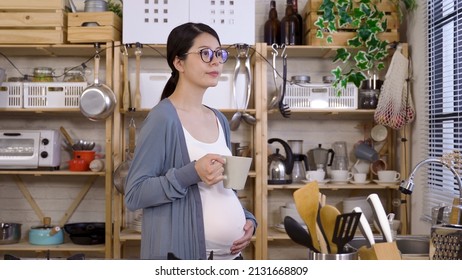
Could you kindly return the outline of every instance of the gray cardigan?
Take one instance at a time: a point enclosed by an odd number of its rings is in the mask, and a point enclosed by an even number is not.
[[[169,99],[164,99],[154,107],[145,119],[138,138],[134,156],[126,179],[125,200],[128,209],[132,211],[143,208],[141,248],[141,259],[166,259],[168,251],[183,259],[207,259],[206,251],[201,200],[197,183],[201,181],[194,167],[194,163],[190,160],[181,123],[176,111]],[[225,116],[217,110],[213,109],[223,128],[228,147],[230,147],[230,131],[228,122]],[[256,219],[250,212],[243,208],[246,219],[253,220],[256,229]]]

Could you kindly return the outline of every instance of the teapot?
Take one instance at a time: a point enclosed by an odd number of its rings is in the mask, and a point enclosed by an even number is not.
[[[272,138],[268,140],[269,145],[275,142],[279,142],[283,146],[286,156],[285,157],[279,153],[280,149],[276,148],[276,153],[268,156],[268,184],[292,184],[292,178],[291,176],[294,163],[292,150],[288,144],[284,141],[278,138]]]

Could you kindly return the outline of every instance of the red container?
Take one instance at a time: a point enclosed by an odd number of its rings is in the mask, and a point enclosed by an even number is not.
[[[72,171],[85,171],[89,170],[89,165],[85,160],[78,158],[76,158],[69,161],[69,170]]]
[[[82,150],[80,151],[74,151],[74,159],[69,162],[70,170],[75,171],[86,171],[90,170],[89,166],[91,161],[95,160],[95,151],[88,151]]]

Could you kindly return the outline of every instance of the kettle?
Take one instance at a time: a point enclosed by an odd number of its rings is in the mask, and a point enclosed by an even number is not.
[[[283,146],[286,156],[286,157],[282,156],[279,152],[278,148],[276,149],[276,153],[268,156],[268,184],[292,184],[292,178],[291,176],[294,163],[292,150],[288,144],[284,141],[278,138],[272,138],[268,140],[269,145],[274,142],[279,142]]]

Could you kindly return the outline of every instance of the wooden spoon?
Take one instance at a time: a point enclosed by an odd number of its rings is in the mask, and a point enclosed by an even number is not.
[[[141,100],[140,81],[141,61],[140,62],[141,56],[141,48],[139,47],[137,47],[135,51],[136,61],[136,78],[135,83],[136,81],[135,90],[135,102],[134,106],[136,110],[142,109],[141,108]]]
[[[336,220],[338,215],[341,214],[339,210],[335,207],[331,205],[324,205],[320,210],[320,217],[321,223],[323,227],[327,237],[327,241],[329,245],[330,251],[330,253],[335,254],[339,251],[338,250],[337,246],[333,241],[334,231]]]
[[[312,237],[313,246],[316,250],[321,251],[320,245],[318,237],[317,223],[316,222],[317,218],[317,214],[319,206],[319,188],[318,183],[315,181],[307,184],[303,187],[295,191],[293,195],[295,203],[297,210],[307,226],[310,234]]]
[[[129,79],[129,72],[128,74],[129,68],[128,64],[129,62],[128,53],[125,49],[125,51],[123,54],[123,68],[124,82],[123,95],[122,93],[123,101],[123,110],[128,111],[131,105],[130,102],[130,98]]]

